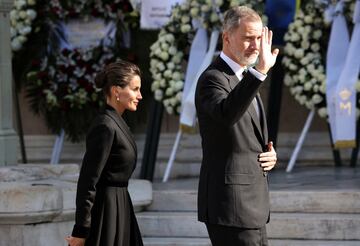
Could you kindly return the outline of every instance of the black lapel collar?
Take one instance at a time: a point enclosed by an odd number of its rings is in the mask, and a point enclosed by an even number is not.
[[[257,97],[259,104],[262,117],[262,122],[261,127],[262,125],[262,132],[265,145],[266,144],[268,143],[268,136],[267,121],[266,117],[265,110],[264,106],[260,97],[260,95],[257,95]]]
[[[235,87],[239,82],[239,80],[233,71],[227,63],[219,56],[215,59],[214,64],[219,71],[221,71],[228,80],[230,89],[234,89]]]
[[[116,122],[120,129],[124,134],[128,140],[130,144],[133,148],[135,152],[136,154],[137,152],[136,144],[135,142],[129,129],[129,128],[126,123],[122,118],[123,117],[119,116],[115,109],[108,105],[107,104],[105,111],[105,113],[109,116]]]
[[[247,112],[249,113],[252,119],[252,121],[255,126],[257,132],[258,132],[261,139],[258,139],[262,142],[264,141],[263,137],[262,130],[259,117],[258,118],[256,110],[252,102],[250,104]]]

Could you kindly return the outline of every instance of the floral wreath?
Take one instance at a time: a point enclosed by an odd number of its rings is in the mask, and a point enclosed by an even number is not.
[[[325,94],[326,92],[325,60],[327,47],[330,34],[330,26],[323,17],[324,11],[324,6],[313,2],[309,2],[299,11],[294,20],[289,26],[288,30],[284,37],[286,44],[284,50],[283,64],[285,68],[285,72],[284,83],[290,87],[290,92],[299,103],[310,109],[316,108],[320,117],[327,117],[326,98]],[[352,22],[352,17],[354,10],[355,2],[345,1],[344,10],[344,15],[350,25]],[[360,79],[356,84],[357,95],[360,93]],[[357,107],[359,110],[360,104],[357,100]]]
[[[161,29],[157,41],[150,47],[150,70],[153,80],[151,89],[154,93],[154,97],[157,101],[161,101],[165,107],[168,114],[180,114],[181,110],[181,101],[185,75],[183,69],[183,64],[188,60],[188,53],[190,46],[195,34],[195,30],[194,21],[200,23],[203,27],[209,31],[213,29],[220,29],[221,25],[221,17],[224,12],[232,6],[245,5],[255,10],[260,13],[264,13],[264,0],[230,0],[226,1],[220,0],[186,0],[183,4],[175,6],[172,10],[170,21]]]
[[[30,101],[31,108],[35,113],[43,115],[47,125],[52,132],[59,134],[63,128],[70,141],[79,141],[85,135],[89,125],[97,110],[103,106],[102,92],[95,88],[94,77],[104,66],[123,54],[124,48],[120,42],[122,38],[119,29],[127,30],[137,24],[138,16],[128,0],[83,0],[71,1],[53,0],[49,2],[40,0],[15,0],[14,7],[10,14],[11,22],[11,44],[14,56],[20,55],[24,49],[29,49],[27,41],[40,34],[45,32],[45,39],[51,39],[53,29],[59,30],[58,22],[77,17],[87,18],[92,17],[102,18],[106,21],[116,21],[116,29],[115,40],[105,37],[97,46],[84,49],[64,47],[60,49],[58,45],[59,39],[48,43],[47,50],[37,51],[45,54],[31,61],[25,74],[27,96]]]

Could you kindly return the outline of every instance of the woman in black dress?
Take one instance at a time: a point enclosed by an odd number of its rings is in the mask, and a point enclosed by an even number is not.
[[[141,84],[139,67],[124,60],[107,65],[95,78],[95,83],[98,88],[102,88],[106,99],[106,109],[96,117],[92,123],[86,138],[86,150],[83,160],[77,187],[75,225],[71,234],[66,240],[70,246],[142,246],[143,244],[130,197],[127,188],[129,179],[135,168],[137,160],[137,151],[135,142],[129,129],[121,115],[125,110],[136,111],[138,103],[142,98],[140,91]]]

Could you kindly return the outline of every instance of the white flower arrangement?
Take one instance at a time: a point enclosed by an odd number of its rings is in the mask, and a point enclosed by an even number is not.
[[[325,56],[328,43],[330,27],[323,16],[325,6],[312,2],[306,4],[304,8],[299,11],[294,20],[289,26],[288,30],[284,37],[286,44],[284,48],[284,57],[282,62],[285,68],[284,84],[290,87],[290,92],[299,103],[310,109],[316,108],[317,112],[320,117],[327,117],[326,100],[325,92],[326,94]],[[354,2],[345,1],[345,15],[350,23],[354,9]],[[356,86],[357,92],[360,92],[360,79]]]
[[[183,92],[185,74],[184,73],[184,64],[186,62],[190,45],[195,33],[195,25],[201,25],[206,29],[210,31],[214,28],[220,29],[223,12],[232,6],[245,5],[254,9],[263,14],[264,6],[264,0],[209,0],[186,0],[183,4],[175,6],[172,11],[169,23],[163,27],[159,33],[157,41],[150,47],[150,71],[152,75],[153,81],[151,88],[157,101],[162,101],[168,114],[180,114],[181,110],[182,90]]]
[[[18,51],[22,49],[24,43],[28,40],[28,36],[32,31],[32,24],[34,20],[35,20],[37,16],[37,12],[35,10],[36,1],[34,0],[24,1],[26,0],[14,0],[14,8],[10,12],[10,17],[11,47],[13,51]]]

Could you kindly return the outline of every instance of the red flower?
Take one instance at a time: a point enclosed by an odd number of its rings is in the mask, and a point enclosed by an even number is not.
[[[47,78],[48,74],[46,71],[40,71],[40,73],[39,71],[37,75],[38,79],[43,80]]]
[[[31,61],[31,66],[34,67],[39,67],[41,63],[42,62],[38,59],[35,59]]]
[[[71,52],[71,50],[64,48],[66,49],[64,49],[61,51],[62,55],[67,57]]]
[[[116,12],[117,10],[117,4],[116,3],[112,3],[110,6],[112,12]]]

